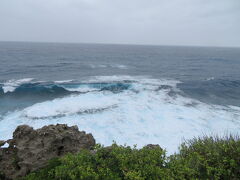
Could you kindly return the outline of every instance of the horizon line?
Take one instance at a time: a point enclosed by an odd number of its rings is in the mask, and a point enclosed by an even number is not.
[[[25,41],[19,40],[21,41],[9,40],[0,40],[0,44],[1,42],[6,43],[35,43],[52,44],[79,44],[100,45],[112,45],[133,46],[157,46],[180,47],[197,47],[220,48],[240,48],[240,46],[226,46],[208,45],[183,45],[185,44],[177,45],[171,44],[167,45],[161,44],[146,44],[122,43],[112,43],[94,42],[72,42],[54,41]]]

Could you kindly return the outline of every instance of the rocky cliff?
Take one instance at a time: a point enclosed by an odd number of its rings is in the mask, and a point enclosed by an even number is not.
[[[35,130],[33,128],[26,125],[18,126],[13,134],[13,139],[6,141],[0,141],[0,146],[2,146],[7,143],[9,144],[9,147],[0,147],[0,169],[0,173],[4,174],[6,179],[14,179],[18,177],[24,176],[29,173],[45,166],[49,160],[55,157],[63,156],[67,153],[76,153],[83,149],[92,149],[95,144],[95,140],[91,134],[87,134],[83,131],[79,131],[77,126],[67,127],[69,126],[60,124],[56,125],[43,126],[43,128]],[[3,179],[3,175],[1,175]]]

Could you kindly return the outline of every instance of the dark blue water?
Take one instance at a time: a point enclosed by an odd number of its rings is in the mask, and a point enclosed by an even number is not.
[[[150,75],[157,78],[174,78],[187,81],[191,80],[195,81],[204,80],[213,77],[216,79],[228,80],[232,81],[239,80],[240,76],[239,72],[240,66],[240,48],[181,47],[147,46],[113,45],[76,44],[32,43],[2,43],[0,45],[0,71],[1,75],[0,80],[3,81],[10,79],[17,78],[31,77],[43,80],[52,80],[73,79],[80,78],[84,76],[113,75],[123,74],[136,75]],[[125,65],[127,69],[119,67],[117,65]],[[101,65],[107,66],[102,68]]]
[[[14,43],[0,42],[0,82],[3,83],[11,79],[34,78],[37,80],[46,81],[64,80],[69,79],[80,80],[86,77],[93,76],[129,75],[134,76],[138,75],[145,76],[150,76],[154,78],[170,78],[180,80],[182,83],[177,86],[187,94],[203,101],[213,103],[240,106],[240,48],[225,48],[203,47],[180,47],[148,46],[120,45],[73,44],[37,43]]]
[[[17,124],[26,123],[32,124],[28,119],[49,118],[47,123],[41,122],[39,126],[50,123],[61,122],[69,122],[73,113],[81,120],[89,113],[89,117],[95,116],[100,118],[111,117],[109,114],[103,117],[98,113],[116,112],[118,119],[125,117],[124,113],[131,113],[126,109],[121,109],[121,104],[126,103],[124,107],[135,111],[138,107],[132,103],[139,100],[142,107],[150,107],[144,110],[150,117],[146,117],[137,111],[131,120],[139,119],[143,122],[153,118],[173,123],[174,117],[158,117],[159,113],[157,108],[165,104],[164,108],[170,106],[163,113],[171,114],[173,112],[179,115],[174,119],[186,119],[186,112],[193,112],[193,118],[204,119],[206,114],[217,119],[216,113],[228,115],[222,120],[234,121],[239,119],[240,95],[240,48],[192,47],[152,46],[120,45],[86,44],[29,43],[17,42],[0,42],[0,122],[8,122],[15,117],[22,121],[13,123],[10,129],[1,127],[7,137]],[[32,109],[41,105],[42,110],[46,107],[51,108],[50,103],[59,108],[49,112],[49,116],[40,115],[33,118],[31,115]],[[113,104],[102,108],[99,104],[94,104],[82,106],[90,102],[98,103],[98,99],[103,97],[107,98],[100,101],[104,104]],[[104,130],[99,127],[92,128],[86,125],[82,125],[96,134]],[[64,121],[60,118],[52,118],[65,116],[69,119]],[[150,136],[148,132],[142,132],[139,125],[139,133],[146,134]],[[215,110],[206,113],[205,107]],[[203,132],[202,125],[197,131]],[[127,103],[126,98],[134,98]],[[205,132],[212,132],[209,127]],[[71,110],[78,107],[76,112]],[[178,106],[171,109],[173,105]],[[112,109],[117,107],[118,111]],[[157,101],[152,102],[152,98]],[[181,109],[183,105],[185,109]],[[221,109],[221,113],[217,111]],[[69,110],[62,110],[68,108]]]

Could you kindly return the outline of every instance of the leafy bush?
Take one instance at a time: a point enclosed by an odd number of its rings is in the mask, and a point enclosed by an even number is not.
[[[168,164],[168,168],[173,172],[172,176],[184,179],[196,178],[203,179],[240,179],[240,140],[238,136],[234,137],[230,135],[223,138],[215,137],[211,137],[195,138],[182,144],[179,149],[181,151],[177,154],[170,156],[170,160]]]
[[[120,179],[136,180],[175,179],[240,179],[240,141],[238,137],[229,136],[224,138],[212,137],[196,138],[182,144],[179,149],[179,153],[167,157],[165,150],[163,150],[158,146],[148,146],[141,149],[133,148],[126,146],[119,146],[115,143],[110,147],[103,147],[98,144],[93,152],[84,150],[75,155],[69,154],[63,157],[52,160],[47,167],[39,171],[30,174],[22,179],[29,180],[48,180],[53,179],[70,180],[102,180]]]
[[[70,179],[74,180],[81,179],[85,180],[100,179],[109,180],[116,179],[136,179],[140,180],[145,179],[157,179],[165,175],[165,168],[166,158],[165,151],[158,147],[150,148],[152,147],[145,147],[141,149],[137,149],[136,147],[132,148],[128,146],[119,146],[114,144],[110,147],[104,148],[99,145],[96,147],[94,152],[92,152],[85,150],[76,155],[69,154],[60,159],[56,159],[49,163],[48,167],[44,169],[29,175],[24,179],[32,180],[43,179],[57,179],[66,180]]]

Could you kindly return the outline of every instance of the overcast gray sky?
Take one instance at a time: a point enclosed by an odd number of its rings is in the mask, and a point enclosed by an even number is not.
[[[192,45],[215,46],[240,46],[240,0],[0,0],[0,41],[36,41],[59,42],[76,42],[99,43],[148,44],[171,45]]]

